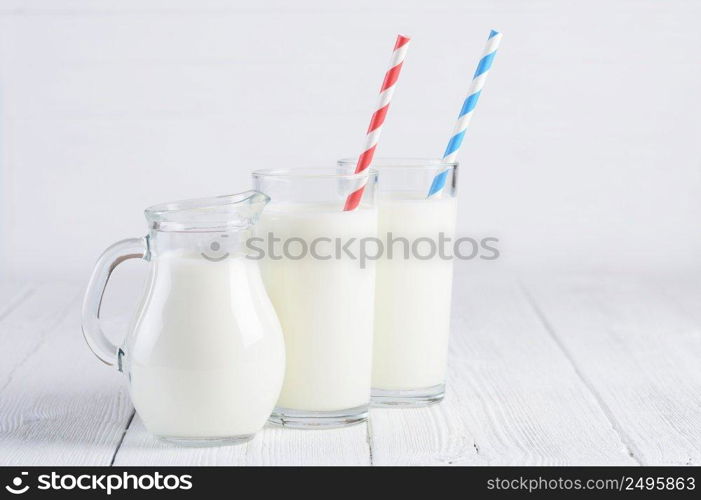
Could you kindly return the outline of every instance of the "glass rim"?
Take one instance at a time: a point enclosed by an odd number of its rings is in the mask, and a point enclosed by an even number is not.
[[[371,169],[408,168],[415,168],[417,169],[433,167],[446,166],[453,168],[458,168],[458,162],[446,162],[439,158],[409,157],[375,157],[371,164]],[[346,157],[338,160],[336,165],[343,166],[355,165],[358,159],[357,157]]]
[[[254,170],[251,175],[255,178],[276,179],[295,179],[299,178],[316,179],[336,179],[353,180],[362,179],[370,177],[377,177],[378,173],[374,168],[369,168],[362,172],[356,173],[352,171],[348,173],[340,173],[332,170],[328,167],[294,167],[292,168],[284,168],[262,169]],[[345,168],[345,165],[336,165],[335,167]]]

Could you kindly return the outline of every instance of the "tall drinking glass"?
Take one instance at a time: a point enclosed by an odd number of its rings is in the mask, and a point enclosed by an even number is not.
[[[445,164],[441,160],[398,158],[380,158],[374,160],[372,167],[378,171],[379,238],[385,242],[384,255],[377,263],[372,382],[372,401],[375,406],[420,406],[440,401],[444,395],[450,322],[451,296],[453,266],[450,240],[454,239],[456,216],[456,183],[457,163]],[[446,185],[439,195],[427,198],[433,177],[444,168],[449,169]],[[340,167],[355,165],[356,159],[345,159],[338,162]]]
[[[281,322],[286,346],[287,361],[283,388],[270,422],[292,427],[337,427],[365,421],[370,398],[375,274],[375,263],[361,261],[359,254],[363,239],[375,238],[377,233],[377,210],[375,204],[377,173],[373,171],[354,175],[352,167],[260,170],[253,173],[253,185],[271,198],[256,229],[257,238],[254,244],[260,257],[264,283]],[[364,192],[360,206],[352,211],[343,211],[346,196],[363,186]]]

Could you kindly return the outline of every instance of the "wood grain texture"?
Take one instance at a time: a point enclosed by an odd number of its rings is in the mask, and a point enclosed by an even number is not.
[[[595,393],[629,448],[639,462],[646,465],[688,465],[701,463],[701,374],[699,362],[701,358],[701,326],[698,308],[701,298],[699,281],[683,283],[642,279],[638,276],[616,275],[587,276],[551,280],[535,279],[527,280],[525,284],[553,336],[566,352],[587,384]]]
[[[79,298],[82,293],[82,286],[48,284],[36,286],[28,297],[1,320],[0,325],[4,360],[0,370],[0,443],[0,465],[109,465],[131,411],[126,389],[117,371],[105,369],[87,349],[81,334],[79,319]]]
[[[116,456],[114,465],[324,465],[370,465],[369,451],[366,439],[367,433],[365,424],[343,429],[304,431],[267,426],[250,441],[241,445],[203,448],[183,448],[158,440],[148,433],[137,415],[134,419]]]
[[[475,438],[466,421],[467,417],[464,406],[450,385],[444,400],[441,404],[425,408],[407,409],[372,409],[369,425],[372,460],[373,465],[441,465],[464,464],[481,464],[486,462],[479,454]]]
[[[695,278],[589,277],[525,280],[522,289],[512,281],[468,275],[461,269],[456,280],[448,391],[443,404],[414,410],[372,410],[369,424],[329,431],[298,431],[268,426],[245,445],[213,448],[182,448],[156,440],[145,429],[129,400],[126,379],[118,372],[99,363],[88,350],[79,331],[79,299],[83,287],[65,284],[40,284],[28,287],[0,286],[0,341],[3,349],[0,372],[0,465],[59,465],[66,464],[117,465],[239,465],[534,464],[700,464],[701,384],[697,362],[701,354],[701,280]],[[105,322],[108,330],[122,330],[130,316],[134,294],[108,298],[108,308],[117,312]],[[133,290],[133,282],[124,282],[124,289]]]
[[[479,279],[465,274],[468,269],[460,269],[457,277],[454,298],[448,393],[442,405],[418,410],[373,410],[370,430],[374,464],[408,464],[423,463],[446,464],[635,464],[591,392],[582,382],[570,362],[543,326],[531,306],[512,280],[495,282],[493,277]]]
[[[12,294],[6,295],[8,302],[3,305],[0,314],[0,337],[3,343],[3,358],[0,367],[0,391],[7,386],[12,379],[14,371],[26,361],[28,357],[32,355],[67,313],[72,300],[74,300],[76,291],[71,287],[60,286],[28,287],[22,290],[18,295]]]
[[[0,321],[6,316],[23,301],[28,297],[31,292],[31,287],[11,281],[0,282]]]

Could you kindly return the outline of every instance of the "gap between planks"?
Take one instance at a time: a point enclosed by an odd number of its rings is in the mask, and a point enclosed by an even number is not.
[[[9,465],[107,465],[112,457],[130,411],[123,390],[116,390],[108,370],[104,370],[89,352],[80,334],[79,299],[81,292],[73,283],[41,283],[0,321],[0,333],[10,350],[9,362],[0,368],[3,388],[0,403],[0,445],[4,447],[0,462]],[[120,413],[120,407],[124,409],[124,421]]]
[[[127,421],[126,425],[118,442],[116,446],[109,465],[110,467],[114,466],[115,461],[121,447],[123,443],[127,433],[129,430],[133,420],[136,414],[136,410],[133,408],[131,414]]]
[[[519,280],[518,282],[519,288],[541,322],[544,328],[570,363],[574,371],[584,385],[594,398],[605,416],[620,439],[628,454],[638,465],[643,465],[639,458],[641,454],[631,439],[623,429],[611,410],[593,384],[583,373],[572,354],[558,336],[555,329],[524,284]]]
[[[366,439],[368,447],[369,459],[369,463],[372,467],[374,465],[373,452],[372,425],[372,418],[370,412],[368,408],[368,417],[366,423]]]

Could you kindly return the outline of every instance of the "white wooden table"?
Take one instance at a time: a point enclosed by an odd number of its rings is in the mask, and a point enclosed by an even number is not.
[[[97,361],[85,346],[79,327],[79,308],[83,284],[35,280],[0,284],[0,465],[66,465],[345,464],[701,464],[701,281],[698,276],[591,275],[498,279],[486,274],[477,279],[466,266],[457,271],[448,388],[445,402],[429,408],[405,410],[372,410],[368,424],[327,431],[302,431],[268,427],[246,445],[211,448],[180,448],[157,441],[147,433],[129,401],[125,377]],[[112,321],[121,328],[127,316],[125,307]]]

